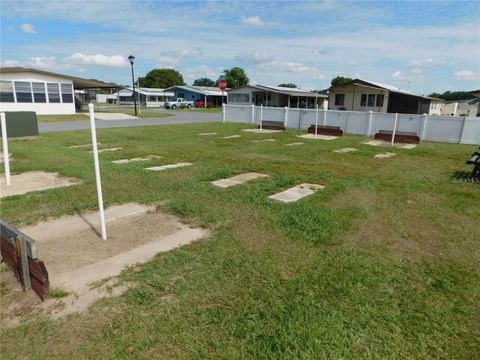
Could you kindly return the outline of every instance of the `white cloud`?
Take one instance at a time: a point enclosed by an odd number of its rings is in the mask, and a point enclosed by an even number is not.
[[[256,26],[263,26],[264,24],[264,23],[259,16],[252,16],[248,17],[242,17],[241,20],[242,23],[247,25]]]
[[[6,60],[0,64],[2,65],[0,66],[5,67],[12,67],[21,66],[21,63],[19,61],[15,60]]]
[[[23,32],[33,34],[37,33],[37,32],[32,24],[26,23],[25,23],[21,25],[21,28]]]
[[[310,67],[300,62],[288,62],[273,61],[266,63],[265,63],[261,65],[265,68],[269,68],[272,70],[276,71],[280,71],[296,73],[303,73],[312,71],[316,71],[316,69]]]
[[[200,78],[205,77],[215,80],[218,78],[223,68],[213,68],[207,65],[203,64],[194,67],[190,67],[186,68],[180,70],[184,77],[184,81],[188,83],[192,83],[196,79]]]
[[[433,59],[429,58],[424,58],[426,59],[415,60],[411,61],[411,65],[417,67],[432,65],[433,63]]]
[[[45,57],[39,56],[41,57],[32,57],[25,63],[28,65],[34,67],[47,68],[49,69],[57,67],[56,63],[55,58],[54,56],[49,57]]]
[[[124,67],[129,66],[129,63],[125,57],[121,55],[115,55],[109,56],[101,54],[95,54],[89,55],[78,52],[73,54],[64,61],[67,63],[79,65],[96,65],[110,67]]]
[[[454,76],[459,79],[462,80],[474,80],[472,81],[480,80],[480,74],[470,70],[464,70],[460,71],[454,72]]]
[[[259,53],[255,52],[257,53],[242,53],[235,56],[235,60],[236,60],[243,63],[258,64],[266,62],[271,61],[271,57],[265,53]]]
[[[417,78],[421,76],[422,74],[422,70],[418,68],[414,68],[410,70],[403,72],[398,70],[391,76],[395,79],[400,80],[412,80]]]

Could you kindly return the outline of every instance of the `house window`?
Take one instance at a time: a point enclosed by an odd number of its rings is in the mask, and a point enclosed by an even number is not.
[[[32,85],[34,101],[36,103],[46,103],[46,96],[45,85],[44,83],[34,82],[33,81]]]
[[[370,107],[375,105],[375,94],[368,94],[367,106],[368,105]]]
[[[360,106],[364,107],[365,105],[366,107],[367,95],[368,94],[363,94],[362,93],[361,98]]]
[[[59,84],[55,83],[47,83],[47,87],[49,103],[60,103],[60,97],[59,88]]]
[[[32,97],[31,86],[30,82],[25,82],[15,81],[14,83],[17,101],[17,102],[22,103],[31,103],[32,101]]]
[[[342,106],[344,106],[345,98],[345,94],[335,94],[335,105]]]
[[[62,98],[62,102],[65,103],[73,103],[72,85],[67,83],[62,83],[61,86]]]
[[[377,94],[376,102],[376,106],[379,107],[383,107],[384,103],[384,96],[383,94],[379,94],[378,96]]]
[[[11,81],[0,81],[0,102],[15,102],[14,97],[13,86]]]
[[[241,93],[237,93],[239,94],[229,94],[229,101],[234,102],[249,102],[250,98],[249,94]]]

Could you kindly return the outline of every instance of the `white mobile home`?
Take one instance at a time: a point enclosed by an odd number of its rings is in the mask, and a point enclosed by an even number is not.
[[[139,103],[148,107],[159,107],[163,106],[165,102],[169,101],[170,99],[174,97],[174,92],[159,88],[137,88],[136,86],[135,91],[136,98]],[[134,103],[133,92],[131,87],[126,87],[113,94],[109,95],[107,99],[109,99],[120,104],[130,105]]]

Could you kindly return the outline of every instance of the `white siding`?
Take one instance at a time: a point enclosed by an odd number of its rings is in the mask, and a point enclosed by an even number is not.
[[[348,86],[340,87],[330,91],[328,102],[329,109],[334,110],[364,111],[387,112],[388,104],[388,98],[389,92],[386,90],[354,85],[350,85]],[[337,94],[345,94],[344,105],[335,105],[335,98]],[[377,95],[384,95],[383,106],[376,106]],[[374,106],[368,106],[368,95],[375,95],[375,101]],[[362,94],[367,96],[367,101],[366,106],[361,106]]]

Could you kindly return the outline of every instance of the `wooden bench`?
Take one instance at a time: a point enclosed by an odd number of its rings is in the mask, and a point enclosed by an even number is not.
[[[322,135],[339,136],[337,137],[343,136],[343,131],[340,127],[332,126],[321,125],[317,125],[317,134]],[[306,131],[310,134],[315,134],[315,125],[311,125]]]
[[[24,291],[32,288],[40,297],[43,301],[47,297],[49,290],[49,280],[48,273],[44,264],[38,257],[37,252],[36,242],[32,239],[4,221],[0,219],[0,250],[3,261],[13,270],[18,281],[21,282]]]
[[[420,138],[416,133],[412,132],[396,132],[395,135],[394,142],[401,143],[406,143],[417,144],[420,142]],[[393,132],[388,130],[381,130],[375,134],[374,138],[378,140],[382,140],[386,141],[391,142],[393,134]]]
[[[262,121],[262,129],[275,130],[286,130],[286,129],[283,122],[277,121]],[[258,128],[260,128],[260,125],[258,125]]]

